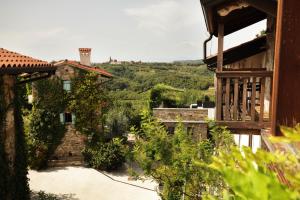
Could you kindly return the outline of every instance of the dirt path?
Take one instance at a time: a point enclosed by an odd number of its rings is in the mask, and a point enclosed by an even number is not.
[[[41,190],[47,193],[55,194],[61,196],[61,199],[78,200],[156,200],[160,199],[155,191],[156,183],[148,180],[143,182],[141,181],[128,181],[128,175],[125,173],[114,174],[108,173],[102,173],[90,168],[76,167],[68,167],[64,168],[55,168],[50,170],[37,172],[32,170],[29,171],[30,186],[31,190],[37,192]]]

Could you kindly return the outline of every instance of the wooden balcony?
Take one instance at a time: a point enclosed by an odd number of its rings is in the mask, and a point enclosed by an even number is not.
[[[266,87],[269,87],[268,90],[271,94],[271,84],[265,84],[268,79],[272,83],[273,72],[262,70],[257,70],[253,71],[224,71],[216,73],[217,81],[217,98],[216,119],[219,124],[227,126],[233,129],[258,129],[270,127],[270,118],[271,112],[263,112],[266,110],[271,110],[271,102],[268,104],[269,108],[265,110]]]

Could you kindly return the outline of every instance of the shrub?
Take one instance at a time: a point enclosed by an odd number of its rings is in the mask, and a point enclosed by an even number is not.
[[[115,170],[121,167],[125,161],[126,152],[126,148],[124,144],[122,139],[114,138],[114,139],[106,143],[102,143],[100,142],[95,145],[87,147],[86,148],[83,152],[85,159],[91,167],[95,168],[96,169],[110,171]]]
[[[134,159],[143,171],[143,176],[151,177],[161,185],[160,195],[163,200],[169,199],[176,200],[185,199],[187,200],[202,199],[203,195],[207,193],[221,196],[223,190],[226,186],[219,172],[207,166],[212,162],[212,156],[217,154],[220,149],[227,149],[229,145],[233,143],[233,139],[228,130],[224,128],[216,129],[210,139],[199,141],[193,140],[192,135],[188,133],[183,124],[179,123],[176,128],[174,134],[168,134],[166,127],[147,113],[143,113],[143,118],[140,130],[132,129],[132,133],[137,135],[137,140],[134,147],[133,154]]]

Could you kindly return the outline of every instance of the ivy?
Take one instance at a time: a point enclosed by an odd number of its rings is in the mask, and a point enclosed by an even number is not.
[[[47,162],[50,157],[54,152],[56,148],[60,143],[66,132],[64,125],[60,121],[60,113],[64,112],[67,106],[68,99],[69,97],[63,89],[62,82],[57,79],[48,79],[35,82],[33,87],[37,95],[34,100],[32,110],[29,116],[27,116],[29,123],[28,125],[27,142],[29,146],[29,165],[33,168],[39,169],[43,168],[47,166]]]
[[[70,95],[71,100],[69,106],[70,110],[74,113],[76,117],[75,122],[76,129],[85,134],[90,135],[95,135],[99,136],[101,130],[104,130],[104,114],[108,111],[109,101],[102,86],[103,83],[99,80],[99,75],[92,73],[84,73],[82,72],[79,76],[72,80],[72,85]]]

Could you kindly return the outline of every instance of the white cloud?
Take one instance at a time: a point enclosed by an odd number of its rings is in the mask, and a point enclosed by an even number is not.
[[[146,5],[143,7],[133,8],[129,8],[125,9],[125,13],[129,16],[133,17],[137,22],[139,28],[148,30],[156,34],[160,35],[165,34],[168,32],[173,32],[188,26],[199,24],[199,17],[198,13],[191,13],[189,8],[195,5],[188,2],[189,1],[167,0],[163,0],[155,4]]]

